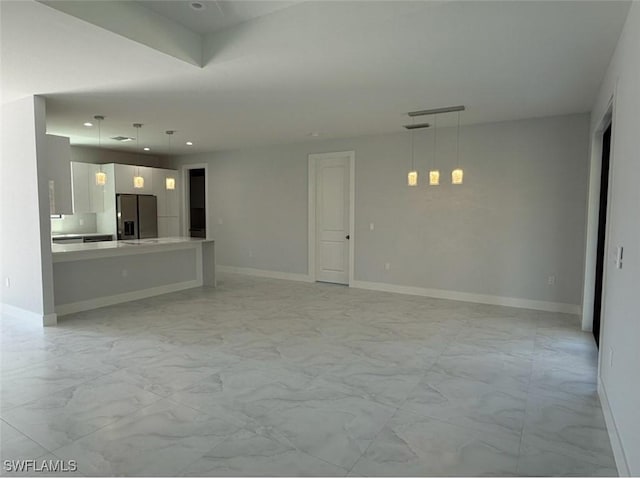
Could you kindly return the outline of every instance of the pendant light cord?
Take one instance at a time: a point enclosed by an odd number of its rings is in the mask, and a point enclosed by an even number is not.
[[[415,167],[414,148],[414,131],[412,128],[411,133],[411,171],[415,171]],[[412,118],[412,125],[413,125],[415,121],[413,117]]]
[[[459,168],[459,154],[460,134],[460,113],[458,110],[457,117],[457,132],[456,153],[456,167]]]
[[[437,156],[437,115],[435,114],[433,115],[434,119],[434,129],[433,150],[433,157],[434,171],[437,167],[437,160],[436,162]]]

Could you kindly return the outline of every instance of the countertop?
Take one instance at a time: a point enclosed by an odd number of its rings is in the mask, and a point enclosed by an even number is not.
[[[110,241],[70,244],[52,244],[52,253],[54,262],[70,261],[100,257],[117,256],[148,252],[196,247],[198,244],[212,242],[213,240],[200,238],[180,237],[168,237],[166,238],[158,238],[127,240]]]

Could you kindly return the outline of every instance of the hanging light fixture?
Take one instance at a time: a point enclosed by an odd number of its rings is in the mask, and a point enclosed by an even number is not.
[[[413,128],[410,129],[410,133],[411,165],[410,170],[408,173],[407,182],[408,186],[417,186],[418,180],[418,173],[415,168],[414,145],[414,133]],[[411,127],[414,125],[413,118]]]
[[[415,167],[414,135],[413,130],[427,128],[431,125],[428,123],[414,124],[412,118],[412,123],[409,125],[404,125],[404,129],[410,130],[411,150],[411,165],[410,170],[407,177],[407,182],[408,186],[417,186],[418,182],[418,172]]]
[[[144,188],[144,178],[140,174],[139,166],[136,170],[136,173],[133,178],[134,188],[139,189]],[[136,132],[137,150],[139,150],[140,129],[143,125],[140,123],[134,123],[132,127],[136,128]]]
[[[102,186],[106,185],[107,176],[102,170],[102,165],[100,165],[100,170],[95,173],[95,182],[97,186]],[[98,123],[99,143],[99,147],[101,147],[101,121],[104,120],[104,116],[100,115],[95,115],[94,118]]]
[[[437,141],[437,118],[434,114],[434,123],[433,146],[433,168],[429,172],[429,185],[434,186],[439,185],[440,173],[438,169],[436,169]]]
[[[460,140],[459,142],[460,132],[460,113],[458,110],[457,117],[457,131],[456,154],[456,168],[452,171],[451,176],[452,180],[452,184],[457,185],[463,184],[463,170],[459,166],[459,146]]]
[[[165,180],[165,186],[166,190],[175,190],[175,178],[173,177],[166,177]],[[170,155],[171,153],[171,139],[172,135],[176,132],[173,130],[167,130],[166,133],[168,137],[169,153]],[[191,142],[187,142],[188,145]]]

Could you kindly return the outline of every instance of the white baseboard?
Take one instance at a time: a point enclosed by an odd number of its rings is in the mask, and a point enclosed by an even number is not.
[[[579,305],[531,300],[519,298],[504,297],[445,290],[406,286],[384,283],[361,281],[356,280],[351,282],[350,286],[355,288],[428,297],[434,298],[476,303],[504,306],[527,309],[573,314],[580,314],[581,309]]]
[[[291,273],[276,271],[255,269],[253,268],[236,267],[232,266],[216,265],[216,271],[224,273],[235,273],[268,278],[289,280],[307,282],[312,282],[309,276],[305,274]]]
[[[60,305],[56,305],[57,316],[61,316],[83,311],[146,298],[193,288],[202,286],[202,280],[191,280],[188,281],[166,285],[109,296]]]
[[[604,385],[602,383],[600,378],[598,376],[597,389],[601,404],[609,437],[611,444],[619,477],[629,477],[631,476],[629,467],[615,420],[612,413]]]
[[[31,322],[43,326],[53,326],[57,324],[57,316],[55,313],[43,315],[11,305],[2,302],[1,307],[2,315],[7,315],[15,318]]]

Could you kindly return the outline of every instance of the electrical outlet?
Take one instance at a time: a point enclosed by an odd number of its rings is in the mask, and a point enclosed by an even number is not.
[[[548,285],[555,285],[556,281],[556,276],[554,275],[552,275],[548,277]]]
[[[80,218],[82,219],[79,219],[79,225],[82,226],[84,225],[84,219]]]
[[[121,274],[123,278],[128,276],[128,271],[125,269],[123,269],[121,273]]]
[[[389,269],[390,271],[390,262],[389,264],[388,262],[384,264],[384,269],[388,271]]]
[[[8,288],[10,288],[11,284],[10,277],[6,277],[5,280],[5,286]]]

